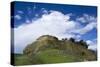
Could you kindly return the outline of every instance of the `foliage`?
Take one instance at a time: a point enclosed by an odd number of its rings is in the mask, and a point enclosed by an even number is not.
[[[88,46],[86,42],[82,40],[81,41],[80,39],[79,44],[85,47],[86,48],[88,48]]]
[[[68,39],[73,42],[75,42],[75,39],[73,38]]]

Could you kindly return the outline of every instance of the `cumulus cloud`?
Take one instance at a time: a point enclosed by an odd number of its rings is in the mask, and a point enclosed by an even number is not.
[[[93,16],[91,16],[87,14],[83,14],[83,16],[76,18],[76,21],[82,23],[86,23],[87,25],[86,26],[81,28],[75,31],[77,32],[75,33],[84,34],[91,31],[92,29],[97,28],[97,18]]]
[[[28,20],[27,18],[25,23],[27,23],[27,24],[31,22],[29,19]]]
[[[96,22],[97,20],[97,18],[93,16],[91,16],[87,14],[83,14],[83,16],[77,18],[76,21],[83,23],[85,23]]]
[[[16,47],[14,50],[15,53],[22,53],[24,48],[29,44],[30,44],[34,41],[39,37],[43,35],[50,35],[58,37],[59,39],[66,38],[72,38],[70,37],[77,38],[79,41],[79,39],[81,36],[80,34],[82,34],[87,33],[85,32],[92,30],[95,26],[96,28],[96,24],[93,22],[87,25],[86,27],[82,28],[81,29],[81,25],[75,21],[71,20],[70,21],[71,14],[66,14],[66,15],[61,12],[57,11],[50,11],[50,13],[47,13],[47,11],[45,11],[42,16],[42,17],[39,18],[35,20],[33,19],[32,21],[26,20],[26,22],[25,23],[21,25],[16,28],[14,28],[14,41],[15,39],[14,43],[14,47]],[[76,33],[81,33],[79,34],[80,35],[73,34]],[[46,9],[42,9],[43,11]]]
[[[39,36],[44,35],[48,35],[46,34],[50,35],[57,36],[59,39],[64,38],[76,37],[74,34],[70,33],[70,31],[75,29],[78,24],[78,23],[73,22],[75,21],[69,21],[70,17],[69,15],[65,15],[62,13],[57,11],[53,11],[49,14],[43,14],[42,17],[36,20],[31,22],[32,23],[20,25],[19,27],[15,28],[14,27],[15,38],[14,36],[15,44],[14,42],[15,47],[19,47],[20,50],[21,49],[19,52],[22,52],[23,49],[26,45],[31,43],[36,40]],[[15,52],[18,52],[17,50],[18,48],[15,48]]]
[[[85,41],[87,42],[88,45],[89,43],[88,49],[97,50],[97,39],[92,39],[94,40],[89,40]]]
[[[16,12],[20,13],[18,14],[23,14],[24,12],[20,10]]]
[[[21,16],[17,14],[17,15],[14,16],[15,19],[20,20],[21,18]]]
[[[44,8],[41,9],[41,10],[44,14],[48,14],[48,11]]]
[[[80,34],[84,34],[91,31],[93,29],[97,27],[97,23],[96,22],[92,22],[86,25],[86,26],[75,31],[75,32]]]

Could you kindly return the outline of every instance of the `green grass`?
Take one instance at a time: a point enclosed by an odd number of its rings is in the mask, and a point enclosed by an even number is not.
[[[65,52],[67,51],[61,50],[48,48],[48,49],[40,51],[34,55],[30,56],[30,57],[26,55],[22,54],[15,54],[14,56],[15,60],[15,64],[13,65],[26,65],[39,64],[47,64],[58,63],[62,63],[75,62],[79,62],[84,61],[84,58],[81,56],[76,55],[74,54],[70,54],[70,52],[68,53]]]
[[[68,55],[64,53],[65,52],[60,50],[54,49],[47,49],[49,50],[45,50],[37,53],[35,56],[29,57],[25,55],[21,54],[15,54],[15,58],[14,56],[15,60],[15,64],[13,65],[26,65],[39,64],[45,64],[58,63],[63,63],[70,62],[81,61],[81,59],[76,57],[77,56],[69,55],[68,53]]]
[[[14,65],[28,65],[32,64],[29,59],[30,58],[22,54],[15,54],[14,58],[16,59],[14,59],[15,61]]]
[[[36,59],[38,56],[38,60],[42,62],[38,62],[41,63],[45,64],[44,63],[46,64],[51,63],[62,63],[69,62],[73,62],[77,61],[75,62],[80,61],[82,60],[78,57],[72,55],[68,55],[64,53],[63,52],[63,51],[55,49],[50,49],[52,50],[47,50],[40,52],[36,55],[35,55],[33,59]]]

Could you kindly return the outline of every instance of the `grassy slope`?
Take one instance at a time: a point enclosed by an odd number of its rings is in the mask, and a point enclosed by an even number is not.
[[[15,60],[15,64],[13,65],[28,65],[32,64],[27,56],[26,56],[22,54],[15,54],[15,58],[14,56]]]
[[[82,60],[78,58],[80,57],[72,56],[74,55],[65,54],[64,51],[59,50],[55,49],[49,50],[51,49],[47,50],[46,50],[38,53],[35,57],[39,57],[37,58],[43,63],[48,63],[46,64],[51,63],[60,63],[69,62],[80,61]]]
[[[90,51],[86,48],[81,45],[79,45],[70,41],[68,41],[62,42],[52,37],[46,37],[48,36],[44,37],[43,37],[39,39],[35,42],[29,45],[24,49],[24,53],[23,55],[19,55],[15,54],[15,65],[24,65],[39,64],[43,64],[58,63],[73,62],[87,61],[96,60],[96,58],[95,54]]]
[[[69,54],[68,55],[66,54],[64,52],[56,49],[49,49],[49,50],[41,51],[41,52],[39,52],[35,56],[31,57],[31,59],[28,56],[25,56],[25,55],[17,55],[15,56],[15,65],[30,65],[30,64],[48,64],[48,63],[64,63],[64,62],[77,62],[77,61],[81,61],[81,59],[80,58],[72,55],[69,55]],[[31,61],[32,60],[32,61]]]
[[[61,63],[72,62],[76,62],[87,61],[83,59],[85,58],[84,57],[73,54],[70,54],[70,51],[69,54],[65,53],[64,52],[64,51],[56,49],[49,49],[42,51],[38,52],[34,57],[33,55],[30,59],[28,56],[24,55],[15,55],[15,65],[26,65],[39,64],[46,64],[57,63]]]

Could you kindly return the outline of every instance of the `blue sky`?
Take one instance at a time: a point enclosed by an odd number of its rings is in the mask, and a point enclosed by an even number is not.
[[[76,5],[60,4],[61,5],[57,4],[42,3],[26,2],[12,2],[14,3],[12,11],[13,11],[11,16],[14,21],[13,23],[12,21],[12,29],[14,29],[14,33],[15,33],[14,37],[15,43],[14,42],[15,48],[15,53],[19,53],[23,51],[21,50],[24,49],[27,44],[29,44],[36,40],[39,36],[48,34],[49,35],[57,36],[59,39],[64,38],[68,38],[72,37],[76,39],[76,40],[80,40],[82,39],[88,43],[89,44],[92,44],[92,46],[90,45],[90,49],[94,49],[96,48],[97,40],[97,7],[95,6],[86,6]]]

